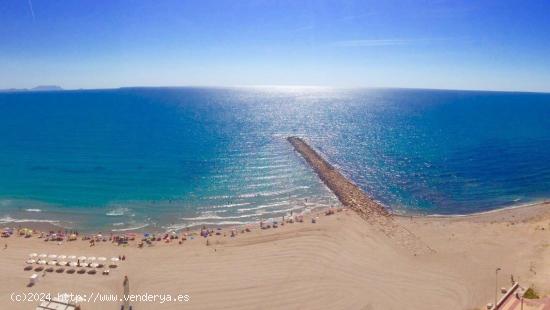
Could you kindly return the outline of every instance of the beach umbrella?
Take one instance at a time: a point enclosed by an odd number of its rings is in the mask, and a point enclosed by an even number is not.
[[[77,262],[71,262],[68,264],[72,267],[76,267],[78,265]]]
[[[75,255],[71,255],[66,258],[73,260],[77,258],[76,257]]]
[[[100,261],[106,261],[106,257],[98,257],[97,260]]]
[[[85,256],[82,256],[78,257],[78,260],[82,260],[80,261],[86,260],[87,257]]]
[[[96,257],[92,257],[94,256],[86,258],[90,261],[92,261],[96,260]]]
[[[48,257],[48,258],[53,259],[57,258],[57,255],[53,254],[50,254]]]
[[[30,259],[25,262],[28,264],[34,264],[36,261],[34,259]]]
[[[33,258],[38,256],[38,254],[36,253],[32,253],[28,255],[30,256],[29,257]]]
[[[56,258],[61,259],[65,259],[68,257],[65,255],[60,255]]]
[[[40,254],[39,257],[42,258],[46,258],[47,256],[47,254]]]
[[[61,261],[57,263],[61,266],[66,266],[67,264],[67,262],[65,261]]]
[[[119,261],[119,258],[115,257],[112,257],[111,260],[113,262]]]
[[[94,268],[96,268],[100,265],[96,263],[93,263],[89,265],[91,266],[89,267]]]
[[[45,265],[47,262],[46,261],[42,259],[43,260],[39,260],[37,263],[41,265]]]
[[[53,260],[54,261],[50,261],[46,264],[51,265],[54,266],[52,265],[57,265],[57,261]]]

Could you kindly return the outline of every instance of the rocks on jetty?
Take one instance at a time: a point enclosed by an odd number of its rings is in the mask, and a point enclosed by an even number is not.
[[[297,137],[288,137],[287,139],[302,156],[325,184],[337,197],[343,205],[353,210],[370,223],[377,226],[388,236],[412,251],[416,254],[433,251],[415,235],[395,222],[386,208],[368,196],[356,185],[350,181],[337,169],[329,163],[301,138]]]

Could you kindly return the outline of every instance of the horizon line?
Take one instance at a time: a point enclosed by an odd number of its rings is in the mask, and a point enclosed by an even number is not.
[[[76,88],[65,88],[61,86],[49,84],[61,88],[58,90],[47,90],[33,89],[36,87],[40,87],[41,85],[29,88],[0,88],[0,93],[38,92],[52,92],[75,91],[113,90],[122,89],[169,88],[203,88],[220,89],[243,88],[294,88],[313,89],[317,88],[321,89],[352,90],[370,89],[375,90],[391,89],[414,90],[450,91],[477,92],[491,92],[514,93],[523,93],[550,94],[550,90],[510,90],[488,89],[475,89],[453,88],[414,87],[392,86],[354,86],[346,87],[340,86],[314,85],[270,84],[263,84],[225,85],[168,85],[164,86],[152,85],[120,86],[108,87]]]

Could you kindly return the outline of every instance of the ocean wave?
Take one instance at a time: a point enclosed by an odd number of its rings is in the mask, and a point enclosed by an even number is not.
[[[105,213],[106,216],[122,216],[126,214],[126,213],[130,211],[128,208],[115,208]]]
[[[217,209],[224,208],[228,208],[242,206],[250,205],[252,203],[248,202],[245,202],[241,203],[235,203],[219,205],[210,206],[209,208]]]
[[[254,166],[249,166],[244,169],[248,170],[257,170],[274,169],[285,168],[289,168],[289,165],[281,164],[277,164],[279,165],[272,165]]]
[[[37,208],[28,208],[30,209],[25,209],[26,212],[42,212],[42,210]]]
[[[265,197],[276,196],[291,193],[298,190],[303,189],[308,189],[311,187],[307,186],[299,186],[292,188],[278,191],[262,192],[251,193],[238,195],[237,198],[246,198],[261,197]]]
[[[285,201],[273,203],[262,205],[256,207],[248,208],[243,208],[237,209],[237,212],[245,212],[249,211],[256,210],[264,209],[273,207],[289,205],[290,203],[290,202],[285,200]]]
[[[0,218],[0,224],[15,223],[24,223],[28,222],[43,223],[48,223],[57,224],[61,222],[57,220],[35,219],[19,219],[13,218],[9,216],[5,216],[5,217]]]
[[[245,177],[245,180],[250,181],[268,180],[281,179],[288,179],[293,176],[290,174],[273,174],[275,175],[259,176],[251,176]]]
[[[187,221],[191,221],[212,220],[219,220],[238,219],[256,217],[263,215],[265,213],[257,214],[259,213],[252,214],[248,214],[233,216],[221,216],[213,214],[208,213],[204,213],[196,217],[185,217],[179,218],[182,220]]]
[[[132,227],[124,228],[115,229],[111,229],[111,231],[116,232],[129,231],[142,229],[149,226],[149,224],[145,224],[141,225]]]
[[[204,226],[226,226],[230,225],[234,226],[252,224],[250,223],[254,223],[257,221],[249,221],[251,222],[243,221],[224,221],[216,222],[202,221],[198,221],[200,222],[195,222],[183,224],[176,224],[163,227],[164,228],[169,231],[174,230],[172,231],[177,231],[188,228]]]

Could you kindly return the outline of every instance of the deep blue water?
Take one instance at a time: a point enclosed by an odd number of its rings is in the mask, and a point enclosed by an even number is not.
[[[335,199],[284,139],[288,135],[304,136],[333,163],[371,195],[395,211],[434,214],[463,214],[542,200],[550,197],[550,94],[416,90],[353,90],[266,88],[219,89],[209,88],[158,88],[52,92],[0,93],[0,223],[33,219],[61,221],[63,225],[88,229],[124,229],[146,225],[159,228],[182,227],[204,223],[244,223],[337,203]]]

